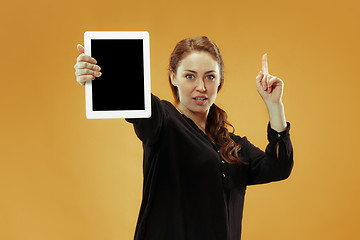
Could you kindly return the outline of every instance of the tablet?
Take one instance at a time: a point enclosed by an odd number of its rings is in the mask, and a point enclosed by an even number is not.
[[[144,31],[139,32],[135,31],[86,31],[84,35],[85,54],[91,56],[97,60],[97,63],[101,68],[102,75],[94,80],[86,82],[85,86],[86,104],[86,118],[91,119],[124,118],[147,118],[151,116],[151,100],[150,77],[150,60],[149,33]]]

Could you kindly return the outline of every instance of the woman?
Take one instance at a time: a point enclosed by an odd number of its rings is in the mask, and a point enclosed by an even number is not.
[[[269,144],[264,152],[253,145],[244,137],[240,137],[227,130],[232,125],[228,123],[226,113],[214,104],[217,94],[224,82],[224,64],[218,48],[207,36],[179,41],[171,55],[169,69],[169,82],[175,98],[175,106],[152,95],[152,117],[147,119],[126,119],[134,125],[136,134],[143,143],[144,155],[144,175],[143,198],[135,234],[135,240],[197,240],[201,239],[212,240],[239,240],[241,236],[241,224],[245,191],[247,185],[266,183],[287,178],[292,170],[293,162],[293,153],[289,133],[290,124],[286,122],[282,101],[283,85],[282,80],[269,74],[267,67],[267,55],[262,56],[262,69],[256,78],[257,89],[265,103],[269,114],[268,135]],[[96,60],[84,54],[83,46],[77,45],[80,53],[75,66],[77,80],[81,85],[101,75],[100,67],[96,65]]]

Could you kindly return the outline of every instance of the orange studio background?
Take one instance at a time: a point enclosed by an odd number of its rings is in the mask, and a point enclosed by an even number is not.
[[[327,1],[295,1],[279,0],[239,1],[235,0],[179,1],[156,0],[152,1],[66,1],[2,1],[0,19],[1,34],[0,75],[0,192],[0,239],[13,240],[107,240],[132,239],[140,205],[142,189],[142,147],[130,124],[121,119],[101,120],[88,120],[85,116],[85,89],[76,82],[73,67],[78,55],[76,44],[83,43],[83,32],[90,30],[145,30],[150,32],[152,92],[161,98],[173,101],[167,81],[167,68],[170,52],[179,40],[189,37],[207,35],[216,42],[222,52],[225,63],[225,84],[216,102],[226,110],[239,135],[246,136],[256,145],[262,148],[266,146],[266,126],[268,119],[266,109],[255,88],[255,78],[261,67],[261,55],[268,52],[269,72],[283,79],[285,86],[283,99],[287,120],[292,123],[291,135],[294,147],[295,166],[291,177],[286,181],[264,185],[248,187],[243,220],[243,240],[269,239],[276,240],[360,239],[359,226],[360,206],[359,142],[360,126],[359,105],[360,5],[358,0]]]

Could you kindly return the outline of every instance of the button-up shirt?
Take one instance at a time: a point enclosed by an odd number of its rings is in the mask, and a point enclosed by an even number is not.
[[[143,158],[143,197],[135,233],[134,240],[239,240],[241,236],[241,226],[245,193],[247,185],[266,183],[285,179],[289,176],[293,165],[293,151],[289,133],[290,127],[288,122],[286,131],[279,133],[272,129],[269,123],[267,130],[269,143],[264,151],[256,147],[245,137],[232,135],[233,140],[241,145],[241,149],[238,153],[242,160],[249,164],[238,163],[229,164],[219,155],[219,147],[189,118],[182,114],[169,102],[161,100],[152,94],[152,117],[142,119],[127,119],[127,121],[133,123],[136,134],[143,144],[144,153]],[[277,144],[279,146],[278,155],[276,153]]]

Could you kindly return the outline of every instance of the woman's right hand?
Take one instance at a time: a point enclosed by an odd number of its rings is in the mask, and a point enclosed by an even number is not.
[[[74,66],[75,71],[76,79],[79,84],[83,86],[85,85],[85,82],[90,81],[95,79],[95,77],[100,77],[102,73],[99,71],[101,70],[100,66],[96,65],[97,61],[93,58],[85,54],[84,53],[85,49],[82,45],[78,44],[77,48],[80,53],[80,54],[77,59],[77,62]]]

